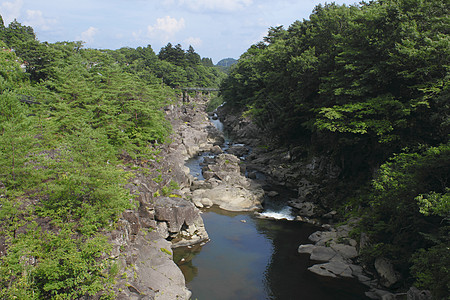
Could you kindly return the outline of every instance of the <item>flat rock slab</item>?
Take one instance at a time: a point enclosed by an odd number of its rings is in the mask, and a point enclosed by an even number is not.
[[[307,244],[305,245],[300,245],[298,249],[298,253],[299,253],[303,254],[301,253],[311,254],[313,250],[316,246],[311,244]]]
[[[309,236],[308,239],[313,242],[317,245],[320,246],[324,246],[326,242],[332,241],[332,240],[337,238],[337,233],[334,231],[316,231]]]
[[[327,263],[314,265],[307,269],[310,271],[321,276],[332,277],[341,277],[352,278],[352,270],[349,264],[344,263],[346,262],[340,261],[331,261]]]
[[[338,255],[336,251],[329,247],[320,246],[316,246],[312,249],[310,258],[311,260],[320,261],[330,261]]]
[[[344,258],[347,259],[349,259],[357,257],[358,255],[356,248],[356,247],[351,246],[342,244],[335,244],[331,245],[331,248]]]

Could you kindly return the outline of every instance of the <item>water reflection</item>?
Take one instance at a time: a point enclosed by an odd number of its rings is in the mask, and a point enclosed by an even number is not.
[[[203,214],[204,221],[212,241],[202,247],[180,248],[174,251],[175,259],[185,275],[188,287],[193,293],[192,299],[206,300],[211,299],[309,299],[364,299],[364,287],[353,280],[328,280],[310,273],[307,268],[313,264],[306,255],[299,255],[296,250],[300,244],[308,242],[307,238],[316,228],[307,224],[296,222],[255,219],[250,214],[227,212],[216,208]]]

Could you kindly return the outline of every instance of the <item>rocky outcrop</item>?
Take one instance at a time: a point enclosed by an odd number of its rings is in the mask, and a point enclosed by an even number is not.
[[[208,240],[208,236],[202,219],[200,215],[200,211],[196,208],[192,202],[178,198],[161,197],[156,200],[154,204],[155,210],[155,220],[166,223],[163,225],[162,234],[172,241],[172,248],[177,247],[190,245],[202,242]]]
[[[291,206],[299,210],[299,214],[308,218],[320,216],[326,212],[327,206],[335,201],[335,192],[328,188],[337,182],[342,170],[328,156],[319,156],[312,154],[310,149],[305,146],[284,146],[273,135],[258,128],[247,118],[239,116],[239,112],[235,112],[224,106],[219,109],[218,114],[235,142],[240,144],[236,147],[230,147],[227,153],[234,153],[240,157],[245,157],[245,164],[250,176],[256,171],[265,174],[269,183],[286,187],[298,191],[298,197],[290,202]],[[247,154],[248,146],[252,148],[251,152]]]
[[[353,259],[354,259],[359,255],[356,248],[357,242],[349,237],[349,234],[351,227],[347,225],[336,227],[336,229],[330,227],[328,231],[317,231],[310,235],[309,238],[314,244],[299,245],[298,253],[305,253],[310,255],[310,259],[314,261],[324,262],[324,263],[311,266],[308,270],[321,276],[331,277],[356,278],[363,283],[369,285],[371,284],[371,280],[368,275],[364,273],[362,267],[354,263]]]
[[[181,271],[175,264],[172,256],[171,243],[161,237],[156,231],[151,232],[142,232],[138,234],[132,247],[125,252],[126,256],[120,258],[119,262],[123,270],[120,275],[116,286],[120,287],[117,293],[117,299],[149,299],[162,300],[185,299],[190,299],[191,293],[185,286],[185,281],[184,276]]]
[[[203,223],[200,210],[190,201],[186,200],[183,190],[190,186],[193,180],[189,174],[189,169],[184,166],[185,160],[201,151],[207,151],[216,144],[223,141],[206,117],[201,103],[176,106],[172,105],[168,106],[165,111],[173,126],[174,133],[171,139],[172,143],[159,146],[159,155],[152,160],[134,160],[124,154],[124,159],[127,163],[127,167],[122,167],[128,171],[133,172],[135,176],[127,186],[133,194],[137,195],[137,209],[124,212],[115,229],[109,235],[112,246],[111,258],[116,259],[119,266],[119,274],[114,288],[118,299],[158,299],[162,300],[183,299],[189,299],[191,294],[185,286],[185,279],[180,270],[173,261],[172,248],[196,244],[208,241],[208,236]]]
[[[262,209],[262,200],[264,196],[264,191],[260,186],[241,174],[240,161],[236,156],[229,154],[221,154],[217,156],[206,165],[203,170],[204,181],[198,181],[194,182],[191,188],[191,193],[192,201],[198,205],[200,202],[200,207],[206,203],[217,205],[224,210],[235,211],[252,211]]]

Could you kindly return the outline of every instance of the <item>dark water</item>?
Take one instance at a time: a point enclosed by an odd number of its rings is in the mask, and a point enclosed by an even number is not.
[[[307,237],[318,229],[306,223],[278,220],[266,220],[254,218],[250,213],[233,213],[214,208],[203,214],[204,222],[211,239],[209,243],[203,246],[186,247],[175,249],[175,262],[179,265],[185,276],[188,288],[193,292],[192,299],[205,300],[238,299],[278,299],[282,300],[297,299],[331,299],[365,299],[364,292],[368,289],[355,280],[330,279],[317,276],[306,269],[313,264],[307,255],[297,253],[298,245],[309,243]]]

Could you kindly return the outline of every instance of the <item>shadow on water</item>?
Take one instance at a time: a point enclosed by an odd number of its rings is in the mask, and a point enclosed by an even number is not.
[[[284,221],[267,220],[254,218],[251,213],[235,213],[213,208],[203,214],[204,221],[211,239],[206,245],[180,248],[174,250],[174,259],[184,273],[188,287],[193,293],[192,299],[206,300],[211,299],[219,300],[232,299],[325,299],[365,299],[364,292],[367,289],[355,280],[328,279],[316,276],[306,269],[313,264],[307,255],[301,255],[297,253],[298,246],[309,242],[307,237],[318,228],[305,223]]]

